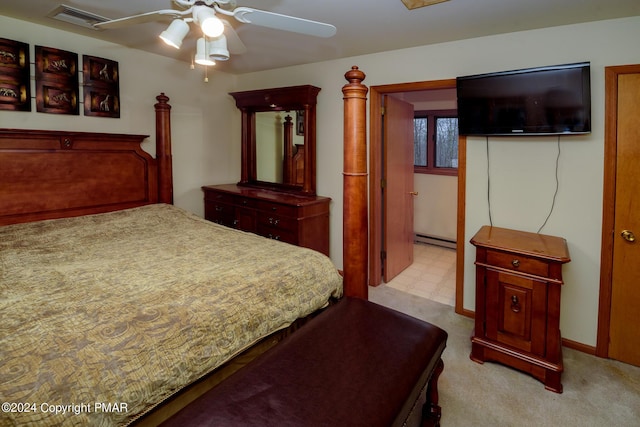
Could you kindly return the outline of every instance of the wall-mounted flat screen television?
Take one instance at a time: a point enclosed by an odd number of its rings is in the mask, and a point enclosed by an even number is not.
[[[591,132],[590,63],[580,63],[542,67],[461,77],[457,77],[458,121],[460,135],[538,135],[582,134]]]

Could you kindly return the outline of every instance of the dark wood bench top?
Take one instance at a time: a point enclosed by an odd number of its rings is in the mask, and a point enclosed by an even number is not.
[[[201,396],[163,424],[164,426],[363,426],[367,427],[401,425],[406,419],[424,386],[441,362],[441,355],[446,345],[447,333],[438,327],[379,305],[356,298],[343,298],[340,302],[327,309],[292,335],[208,392]]]

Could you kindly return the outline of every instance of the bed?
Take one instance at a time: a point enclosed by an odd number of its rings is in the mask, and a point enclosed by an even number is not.
[[[1,281],[0,367],[3,401],[61,405],[75,403],[125,403],[127,411],[83,412],[77,415],[47,413],[42,407],[35,413],[4,413],[16,425],[124,425],[146,413],[154,402],[162,402],[177,391],[196,381],[260,340],[323,307],[331,297],[336,298],[341,295],[341,279],[330,261],[318,252],[292,246],[208,222],[171,205],[155,204],[108,213],[0,227]]]
[[[346,76],[350,83],[343,88],[345,103],[345,145],[357,144],[358,157],[345,159],[344,277],[339,275],[329,258],[316,252],[220,226],[172,206],[170,105],[164,93],[156,97],[156,159],[139,147],[146,135],[0,129],[0,309],[4,318],[0,325],[0,401],[11,404],[0,413],[0,425],[156,425],[271,345],[343,294],[366,298],[366,210],[366,171],[361,171],[366,150],[364,128],[366,89],[360,82],[365,76],[354,67]]]

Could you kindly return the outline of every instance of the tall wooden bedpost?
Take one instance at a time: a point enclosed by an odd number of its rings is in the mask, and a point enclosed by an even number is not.
[[[366,104],[368,88],[361,83],[365,78],[365,74],[355,66],[344,75],[348,82],[342,89],[344,102],[344,152],[343,193],[343,251],[344,291],[345,295],[364,299],[368,299],[368,210],[367,187],[368,182],[367,165],[366,120]]]
[[[171,107],[168,103],[169,99],[163,92],[155,98],[159,101],[154,105],[156,113],[156,157],[158,168],[158,202],[161,203],[173,204],[173,189],[172,166],[171,139],[170,113]]]

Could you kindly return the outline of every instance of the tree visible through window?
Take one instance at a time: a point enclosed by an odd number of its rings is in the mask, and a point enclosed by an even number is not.
[[[456,176],[458,164],[458,122],[456,110],[447,110],[443,111],[416,111],[414,119],[414,171],[418,173],[451,174]]]

